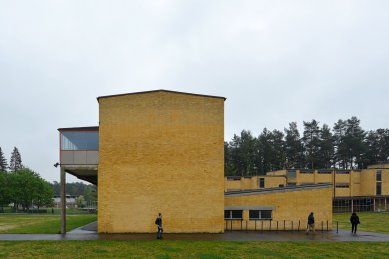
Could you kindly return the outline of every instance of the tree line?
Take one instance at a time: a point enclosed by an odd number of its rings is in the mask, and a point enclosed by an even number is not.
[[[269,131],[266,127],[256,138],[249,130],[243,130],[238,137],[235,133],[231,141],[224,143],[225,161],[225,175],[237,175],[241,176],[258,175],[262,175],[267,172],[277,170],[289,168],[302,169],[318,169],[322,168],[349,169],[362,169],[371,164],[376,164],[388,160],[389,156],[389,129],[381,129],[366,131],[361,128],[360,121],[356,116],[349,119],[343,120],[339,119],[331,129],[326,123],[321,126],[319,122],[315,120],[303,122],[303,132],[301,136],[296,122],[289,123],[289,127],[282,131],[278,130]]]
[[[0,207],[2,211],[4,206],[13,203],[16,210],[20,207],[25,211],[30,209],[34,204],[38,209],[42,206],[52,206],[53,202],[53,189],[50,183],[41,178],[39,174],[28,168],[23,166],[20,153],[16,147],[12,151],[9,167],[0,146]]]
[[[81,182],[75,182],[73,183],[66,183],[66,187],[65,187],[67,194],[71,194],[70,195],[79,197],[82,196],[86,203],[96,202],[97,200],[97,190],[95,185],[89,184],[85,184]],[[53,191],[55,196],[60,196],[60,185],[61,184],[56,181],[52,184]]]

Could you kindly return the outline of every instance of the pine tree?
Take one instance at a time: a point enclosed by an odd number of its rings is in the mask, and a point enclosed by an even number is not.
[[[316,168],[329,168],[333,167],[334,149],[334,139],[330,129],[327,124],[323,124],[323,125],[320,131],[320,142],[319,149],[320,147],[319,160],[319,164]]]
[[[306,154],[307,163],[307,167],[313,169],[317,166],[318,158],[320,150],[319,151],[320,137],[320,131],[319,124],[320,123],[315,120],[310,121],[312,122],[303,122],[304,126],[303,141]]]
[[[302,168],[304,165],[304,150],[303,145],[300,138],[300,134],[297,127],[297,123],[295,122],[291,122],[288,129],[284,128],[285,136],[285,141],[286,163],[286,167],[289,168]]]
[[[11,154],[10,164],[9,169],[10,167],[11,172],[16,172],[18,170],[23,168],[22,163],[21,155],[16,147],[15,146]]]
[[[2,150],[0,146],[0,172],[6,172],[8,167],[7,161],[2,151]]]

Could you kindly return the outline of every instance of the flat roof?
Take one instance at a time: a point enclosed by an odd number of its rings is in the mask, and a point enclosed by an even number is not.
[[[99,129],[99,127],[97,126],[88,126],[86,127],[76,127],[62,128],[58,128],[58,131],[98,131]]]
[[[238,196],[253,195],[271,193],[284,192],[297,191],[315,189],[328,188],[332,188],[332,184],[326,183],[323,183],[319,184],[315,184],[299,185],[293,186],[279,187],[273,188],[257,189],[253,190],[233,191],[228,191],[223,194],[226,196]]]
[[[183,94],[188,95],[205,97],[214,98],[220,98],[226,100],[226,99],[227,98],[218,96],[206,95],[190,93],[175,91],[160,89],[161,90],[156,90],[137,92],[128,93],[113,95],[101,96],[97,97],[98,102],[100,100],[98,99],[105,98],[115,97],[128,95],[143,94],[160,92],[174,93],[179,94]]]

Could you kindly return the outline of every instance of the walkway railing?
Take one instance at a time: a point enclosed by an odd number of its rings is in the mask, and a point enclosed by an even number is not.
[[[307,222],[299,220],[298,221],[288,220],[253,220],[233,219],[225,220],[224,227],[226,231],[238,230],[239,231],[301,231],[301,230],[305,231],[307,228]],[[327,231],[332,230],[332,226],[330,226],[330,222],[328,221],[319,221],[315,223],[315,231]],[[338,228],[338,221],[337,223],[337,230]]]

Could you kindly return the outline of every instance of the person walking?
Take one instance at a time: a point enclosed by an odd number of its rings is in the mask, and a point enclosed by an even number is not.
[[[361,223],[360,222],[359,218],[355,212],[353,212],[350,218],[350,221],[352,225],[352,229],[351,233],[354,234],[356,234],[357,229],[357,225]]]
[[[157,218],[156,217],[155,223],[157,226],[157,239],[163,239],[162,233],[163,235],[162,220],[162,215],[160,212]]]
[[[311,229],[313,232],[314,234],[315,232],[315,221],[313,212],[311,212],[308,217],[308,221],[306,233],[307,235]]]

